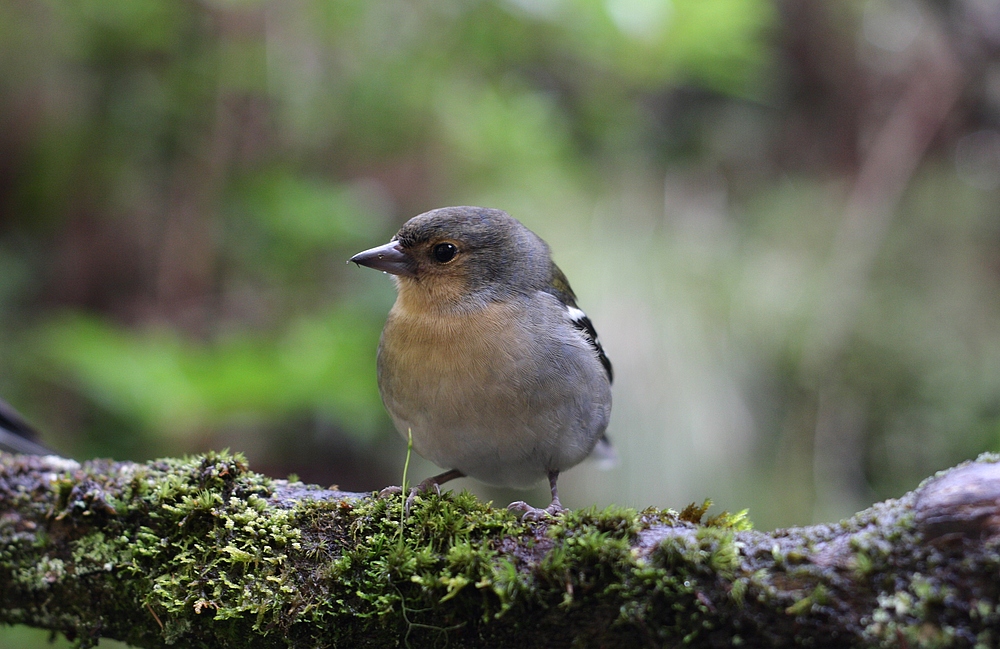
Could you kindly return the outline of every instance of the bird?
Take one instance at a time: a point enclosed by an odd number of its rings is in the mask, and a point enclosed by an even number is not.
[[[37,432],[12,406],[0,398],[0,451],[32,455],[55,455],[54,451],[37,442]]]
[[[507,506],[524,519],[537,520],[564,512],[556,485],[560,474],[592,455],[613,461],[614,451],[606,433],[611,413],[613,370],[590,319],[577,305],[576,297],[563,271],[553,262],[548,244],[504,210],[460,205],[431,210],[408,219],[388,243],[353,255],[349,261],[392,275],[398,296],[389,312],[376,351],[379,394],[397,430],[419,455],[447,470],[416,485],[406,502],[455,478],[467,476],[490,485],[526,489],[548,478],[551,504],[542,510],[518,501]]]

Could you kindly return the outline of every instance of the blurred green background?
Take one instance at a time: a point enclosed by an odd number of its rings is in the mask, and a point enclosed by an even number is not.
[[[584,464],[560,481],[566,504],[678,507],[709,497],[730,511],[747,507],[758,528],[837,520],[877,500],[899,495],[934,471],[1000,446],[1000,4],[981,0],[416,0],[18,0],[0,7],[0,393],[41,427],[46,443],[72,456],[139,460],[225,447],[245,452],[256,470],[360,491],[398,483],[405,447],[382,410],[375,383],[374,346],[395,292],[388,277],[344,263],[352,253],[385,242],[409,216],[444,205],[477,204],[506,209],[547,240],[597,327],[617,371],[611,432],[623,461],[608,474]],[[46,636],[18,628],[0,636],[3,647],[35,647]],[[457,486],[503,502],[517,496],[461,480]],[[436,471],[421,461],[416,478]]]

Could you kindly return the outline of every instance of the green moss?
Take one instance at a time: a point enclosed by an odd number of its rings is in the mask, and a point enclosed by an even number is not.
[[[752,531],[745,512],[708,516],[709,502],[682,510],[584,509],[537,523],[521,523],[506,511],[463,492],[418,497],[408,516],[403,515],[403,497],[334,499],[327,493],[287,502],[278,496],[287,485],[250,472],[241,456],[223,452],[138,466],[98,463],[54,477],[45,491],[19,487],[17,476],[3,475],[3,499],[38,523],[0,517],[0,621],[27,623],[67,632],[84,647],[103,634],[141,646],[219,646],[236,638],[248,647],[390,646],[397,642],[414,646],[500,646],[520,630],[571,621],[580,642],[596,644],[603,634],[627,630],[651,645],[708,645],[731,639],[724,620],[744,619],[743,642],[753,644],[755,615],[777,612],[792,633],[827,615],[841,588],[860,583],[871,594],[871,614],[863,620],[864,638],[879,646],[964,646],[953,637],[960,620],[947,617],[959,596],[952,585],[936,577],[935,567],[961,561],[963,571],[996,574],[997,554],[962,559],[958,549],[922,544],[909,507],[883,503],[840,524],[767,535]],[[963,604],[980,625],[976,642],[993,647],[1000,618],[996,594],[990,590]],[[43,603],[57,596],[81,605],[49,614]],[[919,562],[923,570],[904,581],[893,576],[904,562]],[[98,620],[89,614],[88,599],[113,602]],[[837,561],[815,560],[841,552]]]
[[[662,629],[661,637],[694,640],[706,627],[709,609],[698,601],[699,580],[719,578],[718,570],[734,572],[738,553],[734,530],[747,528],[745,515],[722,515],[711,520],[716,527],[696,528],[673,512],[643,511],[616,507],[575,511],[538,525],[520,525],[503,510],[494,510],[465,493],[425,499],[414,511],[387,560],[381,560],[379,550],[392,541],[397,503],[372,503],[366,521],[388,520],[391,525],[366,537],[369,556],[352,558],[352,565],[367,566],[357,593],[380,593],[377,603],[387,608],[397,603],[384,586],[390,578],[395,584],[407,578],[422,589],[418,593],[399,587],[394,591],[400,605],[413,611],[456,599],[456,614],[438,620],[439,628],[468,618],[538,620],[538,612],[556,608],[565,612],[609,601],[618,624],[631,624],[656,618],[660,606],[679,610],[679,604],[693,602],[707,615],[702,619],[679,619],[675,629]],[[640,534],[654,525],[676,526],[683,533],[663,540],[647,555],[637,555],[632,549]],[[654,602],[649,608],[634,604],[639,601]]]
[[[220,621],[253,618],[253,631],[295,637],[299,622],[326,622],[323,627],[355,632],[363,624],[374,634],[449,634],[470,620],[496,620],[515,625],[551,608],[571,609],[612,598],[619,622],[635,622],[644,612],[621,607],[634,596],[656,593],[667,608],[682,600],[696,600],[696,582],[716,571],[733,573],[738,553],[733,531],[746,528],[745,514],[714,516],[690,538],[665,539],[647,558],[637,557],[630,551],[639,533],[655,524],[695,528],[674,513],[614,508],[576,511],[538,525],[523,525],[504,509],[496,509],[465,492],[418,498],[408,517],[403,515],[401,497],[363,499],[349,504],[318,500],[287,510],[266,509],[270,482],[247,472],[241,457],[209,456],[194,464],[168,464],[174,478],[148,474],[132,489],[133,498],[142,498],[147,509],[163,519],[156,531],[142,527],[119,539],[135,547],[140,560],[134,569],[149,573],[152,587],[143,602],[165,619],[187,620],[165,630],[167,637],[181,638],[200,617]],[[678,620],[677,631],[663,637],[696,638],[702,621]],[[347,533],[344,538],[326,536],[332,519]],[[306,565],[318,557],[326,558],[318,572]],[[170,571],[150,572],[157,565],[171,565]],[[403,627],[399,629],[397,612],[403,612]],[[318,591],[307,588],[310,582],[322,586]]]

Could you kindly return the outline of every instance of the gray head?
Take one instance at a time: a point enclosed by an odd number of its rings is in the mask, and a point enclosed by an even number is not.
[[[424,289],[449,300],[468,299],[492,301],[514,293],[543,289],[552,277],[548,246],[536,235],[504,211],[480,207],[461,206],[436,209],[416,216],[407,221],[389,243],[355,255],[350,261],[393,274],[399,278],[400,291]]]

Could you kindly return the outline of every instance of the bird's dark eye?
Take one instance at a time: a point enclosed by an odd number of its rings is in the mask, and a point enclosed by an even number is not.
[[[432,254],[437,261],[441,263],[448,263],[454,258],[458,250],[454,244],[450,243],[439,243],[433,247]]]

